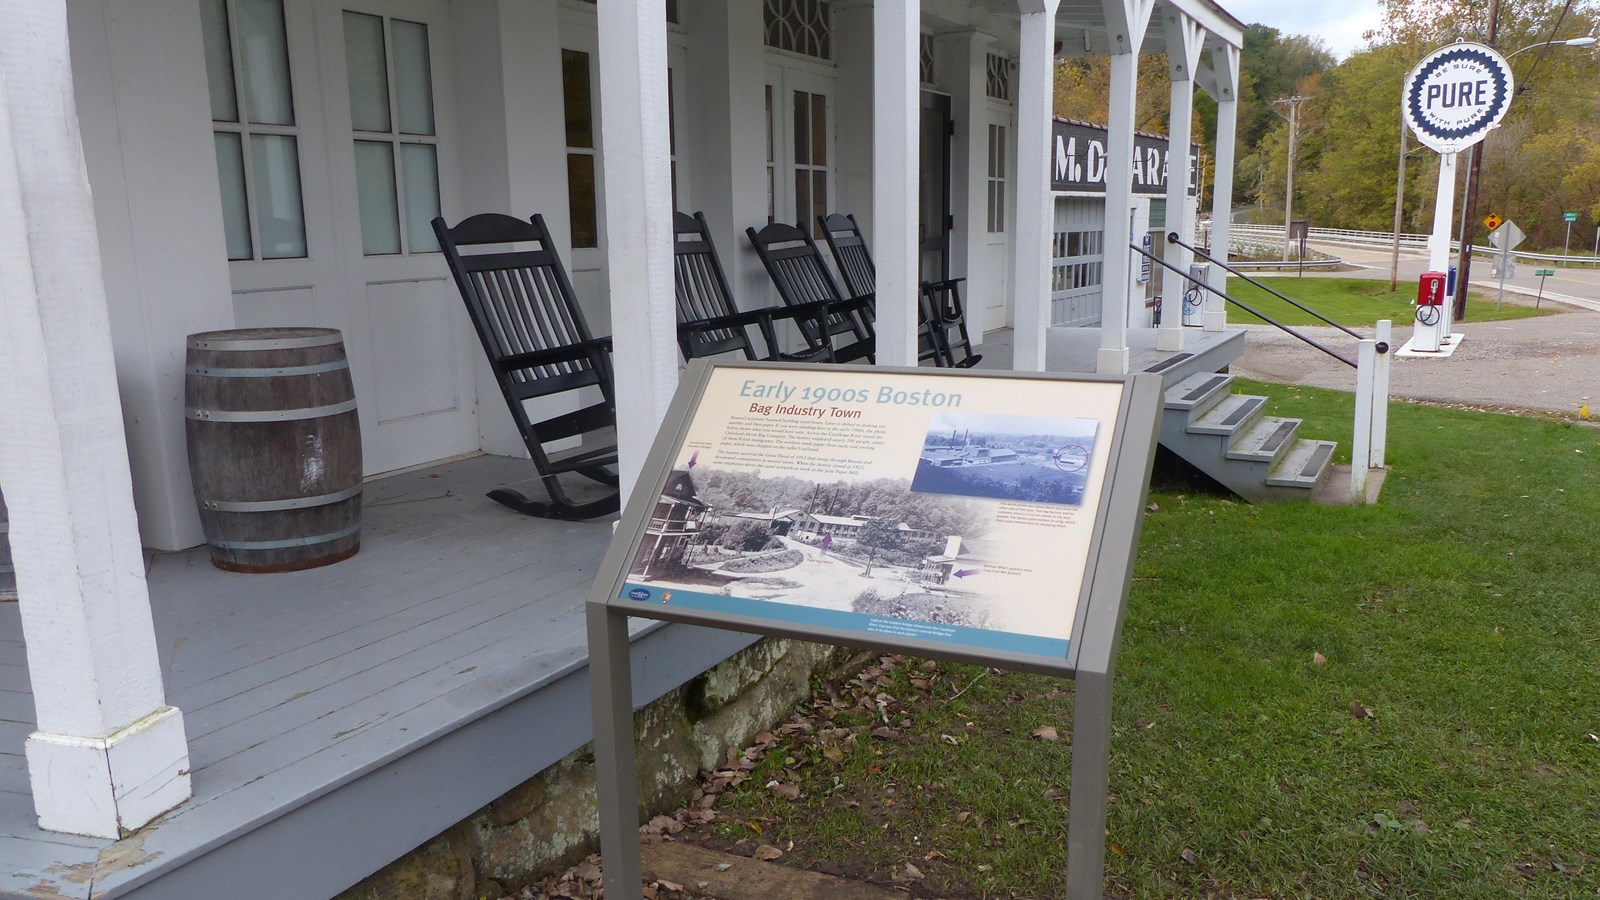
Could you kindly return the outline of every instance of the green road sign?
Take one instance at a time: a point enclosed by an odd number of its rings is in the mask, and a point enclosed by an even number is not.
[[[1563,217],[1566,222],[1575,222],[1578,218],[1578,213],[1574,212],[1564,212]]]
[[[1542,268],[1536,270],[1534,274],[1540,277],[1553,276],[1556,271],[1552,268]]]

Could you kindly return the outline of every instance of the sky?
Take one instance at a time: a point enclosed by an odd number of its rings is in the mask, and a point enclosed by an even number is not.
[[[1320,38],[1338,58],[1343,59],[1364,45],[1362,34],[1378,25],[1382,19],[1378,0],[1342,0],[1338,2],[1322,2],[1318,0],[1219,0],[1224,9],[1246,24],[1259,23],[1273,27],[1286,34],[1301,34]]]

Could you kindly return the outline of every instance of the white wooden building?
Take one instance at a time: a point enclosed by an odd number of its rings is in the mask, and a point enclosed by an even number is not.
[[[219,871],[269,897],[327,896],[355,882],[589,739],[579,605],[608,533],[604,522],[573,525],[517,518],[480,497],[497,480],[531,476],[427,224],[484,211],[543,215],[557,237],[594,330],[614,334],[623,486],[631,484],[677,381],[670,213],[704,209],[743,307],[775,299],[743,229],[838,211],[857,215],[878,264],[879,363],[914,362],[916,284],[933,273],[965,276],[970,312],[1001,366],[1124,372],[1179,353],[1194,372],[1227,364],[1207,350],[1237,345],[1218,302],[1202,330],[1180,331],[1175,306],[1150,330],[1125,233],[1103,239],[1105,311],[1096,329],[1052,330],[1051,70],[1057,57],[1109,55],[1113,75],[1106,157],[1105,221],[1123,222],[1134,209],[1134,91],[1141,58],[1164,51],[1172,71],[1172,146],[1186,148],[1195,89],[1219,100],[1213,243],[1226,246],[1241,24],[1210,0],[538,0],[0,0],[0,460],[20,599],[0,612],[0,895],[212,897]],[[184,336],[197,331],[270,325],[341,328],[351,360],[370,478],[365,550],[327,570],[284,576],[227,576],[205,566],[190,485],[184,439]],[[679,625],[641,631],[641,703],[732,653],[748,639]],[[1170,168],[1168,228],[1193,235],[1189,167]],[[514,755],[482,751],[533,730]],[[354,836],[342,829],[353,809],[370,825]]]

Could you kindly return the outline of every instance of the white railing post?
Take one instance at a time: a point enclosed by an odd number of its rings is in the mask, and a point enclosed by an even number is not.
[[[1390,320],[1379,320],[1376,325],[1375,340],[1386,348],[1378,354],[1373,369],[1374,374],[1371,443],[1369,459],[1371,468],[1385,468],[1390,375],[1394,347],[1391,342],[1392,324]]]
[[[1356,504],[1365,504],[1367,477],[1371,457],[1374,371],[1376,356],[1376,340],[1364,339],[1359,344],[1351,461],[1351,501]]]

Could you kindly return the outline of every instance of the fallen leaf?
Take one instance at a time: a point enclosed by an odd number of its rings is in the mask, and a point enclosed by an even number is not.
[[[754,820],[746,820],[743,824],[757,835],[763,834],[764,830],[760,823]]]
[[[900,872],[895,873],[892,877],[893,882],[904,883],[919,880],[925,877],[923,873],[915,866],[908,862]]]
[[[972,814],[968,811],[963,811],[957,814],[956,819],[958,823],[964,823]]]
[[[1373,715],[1370,709],[1366,707],[1358,700],[1352,700],[1347,709],[1348,713],[1354,718],[1359,720],[1372,719]]]
[[[1314,651],[1313,658],[1313,664],[1320,667],[1326,664],[1327,658],[1320,652]]]
[[[1147,509],[1148,512],[1153,513],[1159,511],[1160,507],[1157,503],[1151,502],[1153,503],[1148,504]]]
[[[1045,741],[1055,741],[1059,740],[1059,735],[1056,729],[1052,726],[1046,725],[1042,725],[1033,730],[1030,735]]]
[[[733,863],[720,863],[715,866],[715,869],[719,872],[725,872],[732,868]]]
[[[774,846],[767,844],[762,844],[756,850],[754,854],[755,859],[763,861],[769,861],[779,859],[784,855],[785,852]]]
[[[657,900],[659,893],[658,889],[655,885],[645,884],[642,889],[642,896],[643,900]]]
[[[923,856],[925,861],[930,861],[941,858],[944,858],[945,854],[937,850],[931,850]]]
[[[825,758],[835,763],[843,761],[845,754],[842,748],[835,744],[826,744],[823,748],[823,754]]]
[[[649,834],[677,834],[683,830],[684,825],[671,816],[659,815],[650,819],[644,830]]]
[[[683,892],[684,888],[682,884],[677,883],[664,879],[657,879],[657,882],[661,888],[671,891]]]
[[[776,781],[768,782],[767,788],[776,796],[790,800],[797,800],[801,794],[801,789],[796,785],[783,783]]]
[[[888,740],[892,740],[899,737],[899,732],[894,729],[887,726],[880,726],[871,730],[871,737]]]
[[[1196,855],[1191,849],[1185,848],[1180,854],[1181,859],[1185,862],[1191,865],[1198,865],[1198,860]]]
[[[1109,850],[1119,856],[1127,857],[1128,853],[1123,846],[1116,842],[1111,842],[1107,844]]]

